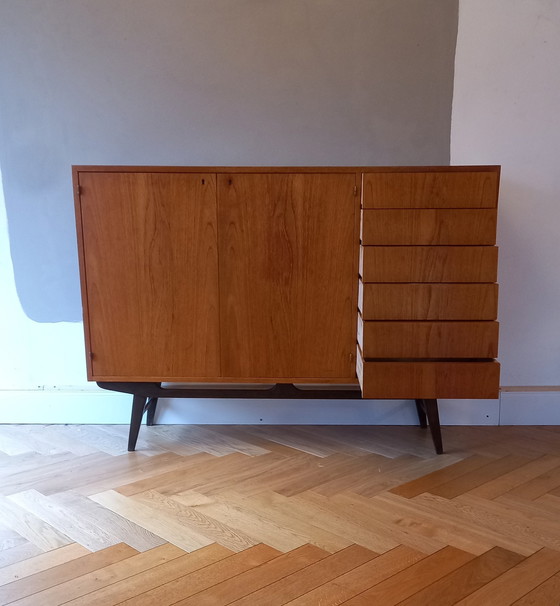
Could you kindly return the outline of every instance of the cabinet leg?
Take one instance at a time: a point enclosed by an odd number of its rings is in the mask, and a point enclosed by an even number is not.
[[[145,406],[147,414],[146,421],[146,426],[154,426],[154,418],[157,405],[158,401],[158,397],[150,397],[147,402]]]
[[[415,400],[417,412],[419,420],[419,424],[421,428],[426,428],[427,426],[427,419],[423,403],[423,400],[419,399]]]
[[[437,399],[423,399],[424,406],[434,445],[437,454],[443,454],[443,449],[441,431],[438,409]]]
[[[131,418],[130,426],[129,430],[128,451],[131,452],[135,450],[137,440],[141,423],[145,408],[146,403],[146,399],[144,396],[134,395],[133,400]]]
[[[425,429],[429,424],[430,430],[436,453],[441,455],[443,452],[441,430],[439,418],[437,399],[417,399],[415,400],[420,426]]]

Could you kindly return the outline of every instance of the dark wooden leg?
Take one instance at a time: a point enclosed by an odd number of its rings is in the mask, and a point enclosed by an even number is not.
[[[426,414],[423,403],[423,400],[419,399],[416,399],[415,402],[419,420],[420,427],[422,428],[426,428],[427,426],[427,421]]]
[[[424,407],[431,433],[435,449],[437,454],[442,454],[443,452],[442,439],[441,432],[438,409],[437,399],[423,399]]]
[[[145,408],[146,402],[146,397],[134,394],[133,399],[131,419],[129,432],[128,451],[131,452],[135,450],[137,440],[141,423]]]
[[[146,405],[145,405],[147,413],[146,422],[146,426],[154,426],[154,418],[157,405],[158,401],[158,397],[150,397]]]

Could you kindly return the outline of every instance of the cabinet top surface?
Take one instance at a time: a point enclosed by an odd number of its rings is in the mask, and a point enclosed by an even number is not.
[[[121,165],[73,165],[73,172],[169,172],[186,173],[190,172],[237,173],[339,173],[418,172],[499,172],[500,165],[473,165],[451,166],[270,166],[266,167],[260,166],[143,166]]]

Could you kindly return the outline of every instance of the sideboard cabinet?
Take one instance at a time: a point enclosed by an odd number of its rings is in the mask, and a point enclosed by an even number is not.
[[[499,384],[497,305],[497,250],[495,246],[499,167],[308,167],[302,168],[77,166],[73,168],[88,377],[106,387],[148,394],[147,384],[159,390],[162,382],[197,384],[315,384],[353,387],[354,397],[416,399],[421,422],[426,411],[431,419],[436,398],[496,398]]]

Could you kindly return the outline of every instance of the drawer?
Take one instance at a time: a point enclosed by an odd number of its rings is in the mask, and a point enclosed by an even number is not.
[[[357,373],[364,398],[381,399],[459,398],[468,398],[493,399],[499,397],[499,387],[500,365],[495,361],[469,362],[454,361],[436,362],[421,362],[397,361],[381,362],[364,360],[358,351]]]
[[[360,279],[358,305],[364,320],[495,320],[497,316],[498,288],[497,284],[364,284]]]
[[[497,211],[493,209],[427,209],[379,210],[363,209],[362,213],[361,238],[363,245],[495,245]]]
[[[362,204],[364,208],[493,208],[497,206],[499,176],[499,167],[492,170],[445,171],[437,172],[389,172],[367,173],[363,174],[363,197]]]
[[[497,247],[484,246],[363,246],[360,249],[360,274],[364,282],[497,282],[497,265],[498,251]]]
[[[442,322],[364,321],[359,315],[358,320],[358,343],[365,358],[385,359],[389,358],[404,359],[464,358],[491,359],[497,357],[499,327],[498,322],[489,321],[481,322]]]

